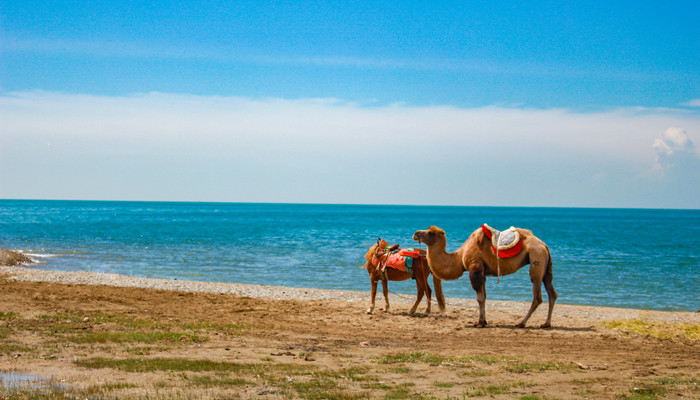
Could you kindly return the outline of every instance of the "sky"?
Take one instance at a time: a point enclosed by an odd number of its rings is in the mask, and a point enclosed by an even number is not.
[[[596,2],[388,1],[247,1],[227,2],[205,1],[24,1],[0,1],[0,199],[52,199],[524,206],[666,208],[700,209],[700,4],[696,1],[653,2],[637,1]]]

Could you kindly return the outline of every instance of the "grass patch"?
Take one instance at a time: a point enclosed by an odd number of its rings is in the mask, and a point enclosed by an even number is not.
[[[182,371],[197,372],[222,371],[239,372],[245,368],[244,364],[239,364],[206,360],[197,360],[177,358],[162,358],[148,359],[140,358],[118,359],[110,359],[99,357],[76,361],[78,366],[90,369],[108,368],[120,370],[128,372],[137,372],[141,373],[145,372],[164,371]]]
[[[21,389],[5,389],[0,395],[7,399],[18,400],[66,400],[66,393],[59,389],[31,389],[27,390]]]
[[[469,362],[478,361],[488,365],[493,365],[500,360],[501,361],[510,358],[500,358],[500,359],[496,357],[485,355],[473,355],[475,356],[462,357],[458,360],[461,362],[465,362],[463,363]]]
[[[396,388],[391,390],[385,395],[384,399],[406,399],[410,398],[410,393],[407,389],[403,388]]]
[[[14,344],[12,343],[0,343],[0,354],[4,354],[23,353],[31,352],[33,349],[26,346]]]
[[[228,387],[243,386],[252,383],[241,378],[219,377],[214,377],[206,375],[196,375],[198,376],[189,377],[188,379],[193,385],[209,387]]]
[[[19,314],[12,312],[0,312],[0,320],[12,320],[17,319],[20,317]]]
[[[656,383],[659,385],[666,386],[670,386],[674,389],[691,389],[695,391],[700,391],[700,387],[698,384],[700,379],[696,378],[673,378],[664,377],[656,379]]]
[[[4,327],[0,327],[0,339],[5,339],[9,336],[11,332],[10,329]]]
[[[575,369],[574,365],[554,362],[526,362],[515,360],[510,362],[502,368],[506,371],[515,373],[538,372],[544,372],[550,370],[554,370],[567,372]]]
[[[338,385],[333,379],[325,378],[315,378],[308,381],[296,382],[289,383],[290,385],[296,392],[299,396],[305,399],[324,399],[335,398],[339,395],[338,390]]]
[[[506,383],[490,385],[473,386],[469,386],[467,390],[464,393],[464,397],[481,397],[488,396],[492,397],[496,395],[503,394],[510,394],[512,387],[530,387],[535,385],[529,382],[519,381],[512,383]]]
[[[656,389],[641,387],[636,387],[631,389],[630,389],[628,394],[624,394],[620,396],[620,399],[629,400],[649,400],[656,399],[665,394],[665,391]]]
[[[193,342],[200,343],[208,340],[197,335],[191,334],[172,332],[105,332],[88,332],[83,334],[72,336],[67,339],[74,343],[80,344],[101,343],[116,343],[120,344],[129,343],[139,343],[150,344],[160,342]]]
[[[192,323],[188,323],[181,326],[184,329],[193,331],[216,332],[220,332],[231,335],[239,335],[251,328],[251,325],[247,324],[240,324],[234,323],[224,324],[220,324],[204,322],[194,322]]]
[[[619,398],[627,400],[648,400],[666,397],[668,391],[671,390],[682,397],[682,393],[690,394],[691,398],[697,398],[695,396],[700,389],[698,386],[698,378],[674,377],[676,378],[662,377],[652,381],[646,381],[638,383],[626,393],[620,395]]]
[[[140,358],[112,359],[97,357],[74,362],[81,367],[91,369],[108,368],[120,370],[127,372],[153,372],[157,371],[178,372],[228,372],[254,375],[267,373],[277,375],[284,374],[308,374],[316,369],[312,366],[280,363],[276,364],[244,364],[206,360],[199,360],[180,358],[156,358],[150,359]]]
[[[354,367],[345,368],[337,371],[321,371],[314,373],[318,376],[325,376],[336,379],[346,379],[351,381],[358,382],[373,380],[377,379],[366,376],[369,371],[367,367],[354,366]]]
[[[496,385],[491,385],[469,386],[464,393],[465,397],[475,397],[494,396],[500,394],[506,394],[510,393],[511,385],[507,384],[494,384]]]
[[[700,341],[700,324],[666,323],[649,322],[639,319],[623,320],[604,322],[601,324],[605,327],[627,333],[635,333],[653,337],[667,339],[678,338],[693,341]]]
[[[376,361],[381,364],[410,363],[425,363],[433,365],[438,365],[444,362],[452,360],[452,358],[448,358],[437,355],[418,352],[413,352],[409,353],[401,353],[384,355]]]

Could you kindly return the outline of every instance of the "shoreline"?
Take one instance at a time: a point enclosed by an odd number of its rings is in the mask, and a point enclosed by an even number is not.
[[[230,294],[242,297],[275,300],[326,301],[369,303],[369,287],[367,292],[321,289],[209,282],[156,278],[146,278],[108,273],[85,271],[57,271],[19,266],[0,266],[0,276],[5,280],[9,280],[97,286],[102,285],[115,287],[136,288],[182,292]],[[700,323],[700,312],[682,311],[664,311],[564,304],[556,303],[554,310],[555,318],[571,319],[588,322],[600,322],[613,320],[640,319],[656,322],[673,323]],[[526,313],[531,303],[499,300],[486,300],[486,310],[516,313]],[[475,299],[446,298],[447,311],[458,309],[477,312],[478,305]],[[393,313],[404,308],[392,306],[398,304],[413,304],[415,296],[390,293],[389,298]],[[380,291],[377,296],[377,304],[379,308],[383,305],[383,296]],[[547,305],[546,301],[537,309],[538,313]],[[434,314],[437,310],[437,301],[433,300]],[[424,305],[424,300],[419,308],[419,312]]]

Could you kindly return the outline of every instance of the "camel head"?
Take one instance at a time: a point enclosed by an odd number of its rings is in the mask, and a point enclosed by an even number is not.
[[[445,231],[435,226],[432,226],[428,228],[429,229],[416,231],[413,236],[413,240],[420,241],[418,242],[424,243],[428,246],[430,246],[440,242],[445,243]]]

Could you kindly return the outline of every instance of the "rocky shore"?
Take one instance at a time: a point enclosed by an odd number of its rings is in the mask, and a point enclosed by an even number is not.
[[[21,253],[16,252],[3,249],[0,248],[0,266],[14,266],[19,265],[28,264],[32,262],[30,258]]]

